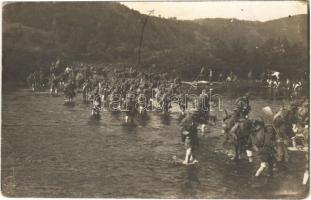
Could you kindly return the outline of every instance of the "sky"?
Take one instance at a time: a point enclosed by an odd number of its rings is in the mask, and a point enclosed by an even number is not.
[[[264,21],[286,17],[290,15],[307,14],[307,3],[303,2],[295,1],[248,1],[236,1],[192,2],[171,2],[165,1],[167,2],[121,2],[128,7],[138,11],[141,13],[147,14],[149,10],[154,10],[154,16],[161,16],[166,18],[171,17],[176,17],[177,19],[188,20],[196,19],[201,18],[234,18],[243,20]]]

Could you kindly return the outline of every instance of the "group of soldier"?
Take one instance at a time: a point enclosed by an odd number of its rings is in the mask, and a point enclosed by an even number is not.
[[[66,67],[62,69],[58,60],[50,69],[50,94],[57,95],[60,90],[63,90],[67,102],[72,103],[77,91],[81,92],[85,103],[91,103],[92,107],[91,112],[91,116],[99,119],[101,115],[101,111],[105,108],[113,112],[119,112],[124,113],[124,124],[133,124],[136,117],[147,118],[147,110],[153,110],[154,105],[162,114],[168,114],[173,102],[177,103],[181,111],[181,120],[179,124],[181,129],[181,138],[185,145],[186,152],[183,164],[193,164],[198,162],[196,154],[199,144],[198,129],[199,125],[204,126],[215,120],[210,111],[211,96],[207,93],[210,88],[203,89],[197,99],[192,99],[187,96],[188,91],[185,91],[182,87],[181,80],[164,73],[158,74],[151,71],[147,72],[139,72],[131,68],[115,70],[100,69],[88,66],[81,66],[78,68]],[[288,152],[289,143],[296,147],[296,140],[301,134],[306,142],[308,141],[309,103],[307,97],[300,102],[296,101],[291,103],[289,108],[283,107],[278,113],[274,114],[269,107],[263,109],[269,120],[260,119],[250,119],[249,115],[251,110],[250,102],[249,101],[250,97],[247,92],[244,96],[240,97],[235,101],[233,109],[231,113],[225,112],[226,116],[223,120],[224,148],[228,149],[227,154],[235,159],[241,159],[244,153],[250,161],[259,160],[259,167],[254,176],[259,176],[264,172],[271,174],[272,170],[280,167],[281,163],[288,162],[289,159]],[[30,78],[33,90],[37,84],[37,74],[32,74]],[[189,111],[189,103],[191,103],[195,106]],[[303,143],[307,147],[307,142]]]
[[[285,169],[288,167],[289,158],[289,149],[295,151],[300,151],[304,153],[306,166],[302,184],[306,184],[308,180],[308,150],[309,118],[309,101],[307,97],[291,102],[289,106],[283,106],[275,115],[269,106],[263,108],[262,113],[265,118],[261,117],[253,119],[250,119],[249,115],[251,110],[248,93],[235,101],[233,110],[229,115],[226,111],[226,116],[223,120],[223,127],[224,141],[223,145],[229,157],[235,160],[243,159],[243,155],[251,162],[258,164],[254,177],[264,176],[268,177],[272,175],[273,171]],[[197,127],[199,124],[205,122],[200,120],[202,114],[197,110],[188,115],[183,121],[182,130],[182,139],[185,143],[186,153],[184,164],[188,164],[193,162],[197,162],[195,154],[199,144],[198,140]]]

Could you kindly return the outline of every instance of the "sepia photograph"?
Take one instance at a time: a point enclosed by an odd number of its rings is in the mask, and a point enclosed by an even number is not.
[[[309,142],[310,52],[309,1],[239,1],[202,1],[2,1],[1,150],[1,187],[2,197],[25,198],[79,198],[200,199],[304,199],[309,197]]]

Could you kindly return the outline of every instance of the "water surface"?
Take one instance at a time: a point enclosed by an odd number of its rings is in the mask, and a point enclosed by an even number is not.
[[[255,168],[244,160],[237,162],[231,161],[223,154],[221,145],[223,141],[220,122],[214,127],[208,127],[205,133],[200,133],[200,146],[198,154],[199,165],[188,167],[172,163],[172,157],[176,156],[182,159],[184,155],[184,149],[180,136],[178,123],[179,113],[173,110],[169,117],[165,117],[159,113],[148,112],[149,120],[144,122],[136,122],[136,126],[127,127],[121,124],[122,114],[104,112],[100,121],[90,121],[90,106],[83,104],[80,96],[75,100],[77,104],[73,107],[64,106],[64,97],[51,97],[45,93],[33,93],[27,90],[18,90],[3,93],[2,118],[2,160],[1,165],[3,194],[7,196],[20,197],[106,197],[127,198],[131,197],[148,198],[294,198],[306,197],[306,188],[301,185],[305,160],[303,153],[291,153],[291,159],[287,170],[275,173],[266,184],[255,184],[252,178]],[[253,93],[251,103],[252,109],[250,117],[254,118],[262,115],[261,108],[268,105],[275,111],[288,102],[284,100],[272,100],[259,93]],[[234,99],[243,91],[223,92],[224,107],[231,110]],[[214,112],[221,120],[223,112]]]

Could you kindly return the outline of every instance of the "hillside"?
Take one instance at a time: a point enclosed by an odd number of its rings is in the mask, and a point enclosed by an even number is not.
[[[140,65],[138,66],[138,52],[142,29],[146,16],[117,3],[105,2],[80,2],[70,3],[66,2],[50,3],[46,2],[36,3],[25,2],[21,3],[10,3],[3,8],[3,79],[8,80],[23,80],[27,74],[42,65],[47,72],[48,67],[55,59],[60,58],[68,63],[78,62],[125,65],[147,68],[155,64],[159,71],[171,71],[176,69],[182,77],[190,79],[196,75],[202,66],[211,66],[217,71],[228,72],[232,70],[244,74],[251,69],[258,73],[267,68],[280,69],[291,74],[290,70],[299,68],[301,72],[305,71],[308,65],[307,38],[307,15],[302,15],[289,17],[262,23],[258,22],[234,20],[230,19],[202,19],[192,21],[149,17],[144,30]]]
[[[289,42],[294,43],[300,42],[306,45],[308,41],[307,34],[307,15],[298,15],[294,16],[290,16],[285,18],[263,22],[253,21],[244,21],[233,19],[199,19],[194,21],[204,27],[204,31],[209,35],[215,38],[221,38],[227,41],[231,41],[235,38],[246,36],[248,41],[254,40],[253,43],[257,43],[259,44],[271,38],[279,38],[283,39],[286,38]]]

